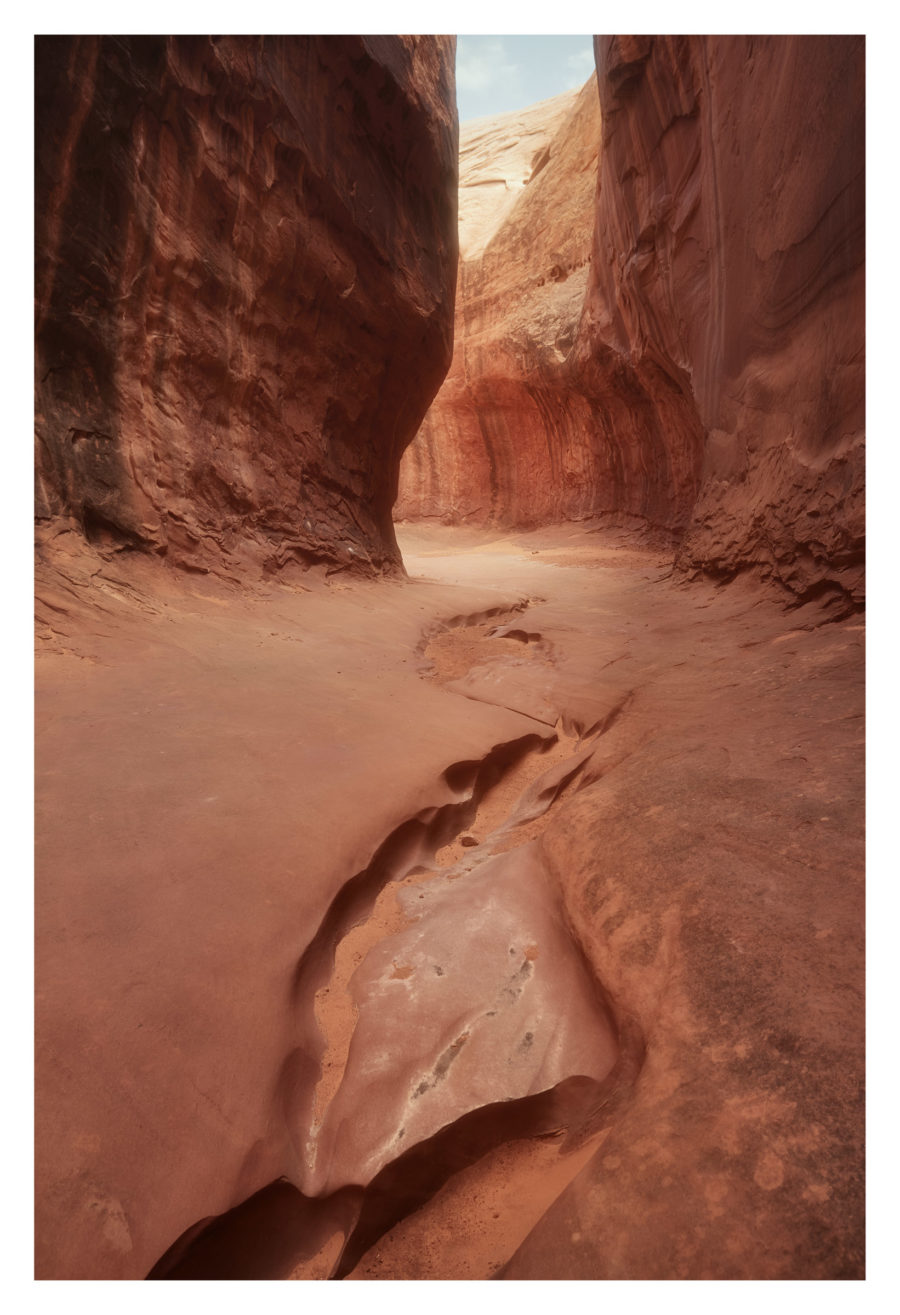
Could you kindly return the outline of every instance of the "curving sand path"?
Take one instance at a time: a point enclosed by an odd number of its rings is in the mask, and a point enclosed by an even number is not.
[[[49,1277],[540,1278],[816,1278],[860,1276],[862,1264],[862,621],[808,606],[791,612],[754,584],[678,583],[665,550],[612,532],[573,527],[504,537],[424,526],[399,532],[410,580],[375,584],[309,576],[307,588],[238,593],[210,580],[180,584],[140,563],[117,569],[74,553],[69,571],[42,585],[46,629],[38,661],[38,1275]]]

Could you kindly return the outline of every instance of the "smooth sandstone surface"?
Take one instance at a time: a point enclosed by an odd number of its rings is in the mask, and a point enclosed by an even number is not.
[[[447,367],[453,309],[455,129],[450,38],[40,38],[38,65],[38,506],[36,770],[36,1264],[38,1278],[547,1279],[829,1279],[864,1277],[863,640],[861,605],[861,43],[851,38],[602,38],[599,85],[509,118],[496,159],[488,127],[473,124],[454,367],[402,470],[403,513],[469,524],[401,526],[404,575],[390,515],[400,455]],[[550,520],[582,522],[510,533],[496,526]]]
[[[503,223],[524,189],[546,165],[552,141],[571,113],[578,91],[572,90],[520,110],[498,116],[472,120],[460,126],[459,238],[461,259],[468,260],[480,256]]]
[[[75,527],[102,551],[136,550],[160,555],[177,568],[248,579],[298,572],[319,561],[367,574],[399,569],[391,516],[400,453],[415,432],[450,362],[456,261],[456,126],[453,37],[38,37],[36,47],[37,515],[44,556],[53,560],[56,532]]]
[[[365,1185],[410,1146],[427,1139],[461,1116],[502,1099],[515,1100],[549,1090],[576,1074],[602,1082],[613,1068],[618,1054],[614,1034],[596,998],[594,986],[561,925],[558,902],[534,844],[492,857],[437,880],[414,882],[403,892],[402,905],[409,923],[370,950],[351,981],[357,1016],[341,1085],[312,1141],[309,1176],[302,1184],[308,1195],[318,1195],[355,1182]]]
[[[599,532],[545,531],[512,540],[441,528],[403,539],[411,581],[327,584],[300,593],[277,585],[256,597],[214,586],[98,574],[68,606],[65,643],[38,659],[38,1249],[44,1277],[141,1277],[194,1226],[234,1209],[168,1269],[172,1276],[409,1278],[836,1278],[862,1275],[862,625],[812,605],[788,614],[758,587],[675,583],[669,556]],[[332,1022],[322,992],[349,986],[349,1058],[330,1045],[337,1076],[322,1126],[337,1155],[327,1197],[310,1200],[308,1137]],[[498,945],[542,996],[510,998],[505,1018],[485,1019],[509,984],[491,958]],[[571,1030],[526,1019],[530,1008],[587,1011]],[[497,943],[484,927],[478,885],[497,881]],[[465,1072],[467,1045],[495,1036],[494,1061]],[[392,1162],[383,1149],[405,1127],[425,1140]],[[387,1012],[384,993],[402,994],[412,1012]],[[557,728],[518,709],[541,701]],[[407,1123],[419,1086],[432,1108]],[[542,1073],[547,1036],[558,1036],[558,1057]],[[482,682],[463,694],[460,666]],[[508,708],[497,700],[508,672]]]
[[[460,264],[454,365],[402,463],[398,517],[474,525],[525,526],[601,514],[620,524],[634,518],[676,536],[679,569],[728,578],[749,567],[802,600],[824,591],[846,610],[862,600],[864,391],[864,40],[851,37],[597,37],[597,71],[550,143],[548,156],[483,250]],[[484,174],[489,144],[502,163],[512,126],[502,117],[480,127],[478,170]],[[461,152],[461,216],[479,190],[466,186],[472,158]]]
[[[416,645],[428,624],[498,606],[497,594],[385,583],[383,588],[324,585],[303,593],[275,587],[253,598],[159,580],[128,580],[104,567],[55,605],[66,639],[37,661],[37,1125],[37,1273],[44,1278],[142,1278],[184,1230],[241,1202],[282,1175],[299,1185],[304,1179],[304,1120],[319,1057],[308,1035],[307,995],[293,988],[298,967],[340,890],[367,866],[395,827],[424,815],[407,847],[410,863],[429,857],[429,815],[467,792],[443,780],[445,770],[533,732],[533,722],[520,714],[455,698],[417,675]],[[326,977],[327,946],[313,958]]]

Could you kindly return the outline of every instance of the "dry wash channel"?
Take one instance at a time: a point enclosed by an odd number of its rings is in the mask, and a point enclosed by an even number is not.
[[[634,1055],[621,1056],[615,1021],[586,960],[567,929],[557,893],[541,859],[539,836],[557,799],[575,789],[602,730],[582,738],[560,724],[493,748],[481,761],[455,763],[444,774],[454,802],[418,814],[389,835],[365,869],[343,887],[298,964],[293,991],[298,1043],[281,1076],[284,1119],[295,1135],[297,1187],[280,1180],[224,1216],[189,1229],[153,1269],[151,1278],[295,1277],[390,1277],[399,1225],[415,1229],[415,1212],[442,1190],[453,1179],[489,1156],[505,1155],[504,1188],[509,1193],[543,1175],[548,1204],[591,1152],[612,1091],[634,1065]],[[539,642],[540,637],[496,624],[450,626],[423,646],[433,679],[496,653],[497,645]],[[497,1269],[528,1229],[529,1211],[504,1212],[502,1200],[467,1193],[467,1211],[485,1214],[477,1230],[502,1260],[471,1250],[453,1260],[482,1277]],[[389,1232],[392,1237],[383,1256],[375,1245]],[[429,1221],[431,1248],[441,1232]]]

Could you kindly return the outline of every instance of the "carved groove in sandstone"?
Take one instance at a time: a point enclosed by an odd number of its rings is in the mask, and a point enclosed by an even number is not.
[[[216,1220],[200,1221],[173,1244],[147,1277],[345,1277],[382,1235],[431,1198],[448,1178],[510,1140],[548,1136],[576,1146],[610,1120],[640,1068],[642,1043],[633,1026],[618,1029],[606,998],[577,943],[559,930],[559,909],[534,844],[551,808],[576,779],[619,709],[582,739],[575,731],[529,736],[498,746],[480,761],[451,765],[444,778],[460,799],[409,820],[388,837],[367,868],[345,884],[299,962],[293,989],[299,1046],[285,1064],[281,1083],[287,1124],[308,1131],[295,1137],[299,1189],[282,1179]],[[406,1094],[383,1116],[380,1088]],[[338,1061],[331,1055],[331,1027],[341,1032]],[[344,997],[336,1012],[320,1006],[328,995]],[[370,1102],[381,1110],[374,1130],[366,1114]],[[486,975],[484,959],[504,959]],[[420,978],[419,998],[408,996]],[[511,1094],[485,1100],[505,1087]]]
[[[494,170],[483,123],[474,139],[481,210],[464,220],[457,359],[404,467],[400,512],[479,526],[589,520],[591,532],[520,536],[517,548],[411,581],[344,584],[325,575],[400,573],[390,510],[400,456],[447,364],[453,304],[455,165],[450,38],[40,38],[38,50],[38,536],[48,645],[42,670],[38,1276],[119,1278],[148,1277],[856,1278],[863,1274],[860,625],[831,625],[862,605],[862,43],[853,38],[605,38],[597,43],[602,128],[592,85],[531,116]],[[604,519],[665,538],[687,583],[622,542],[598,552]],[[751,580],[714,588],[750,569],[788,591],[772,605]]]

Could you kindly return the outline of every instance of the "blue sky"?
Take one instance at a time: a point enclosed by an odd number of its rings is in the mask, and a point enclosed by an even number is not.
[[[460,122],[522,108],[583,84],[594,68],[592,36],[552,35],[509,36],[459,35],[458,39],[456,71],[458,109]]]

